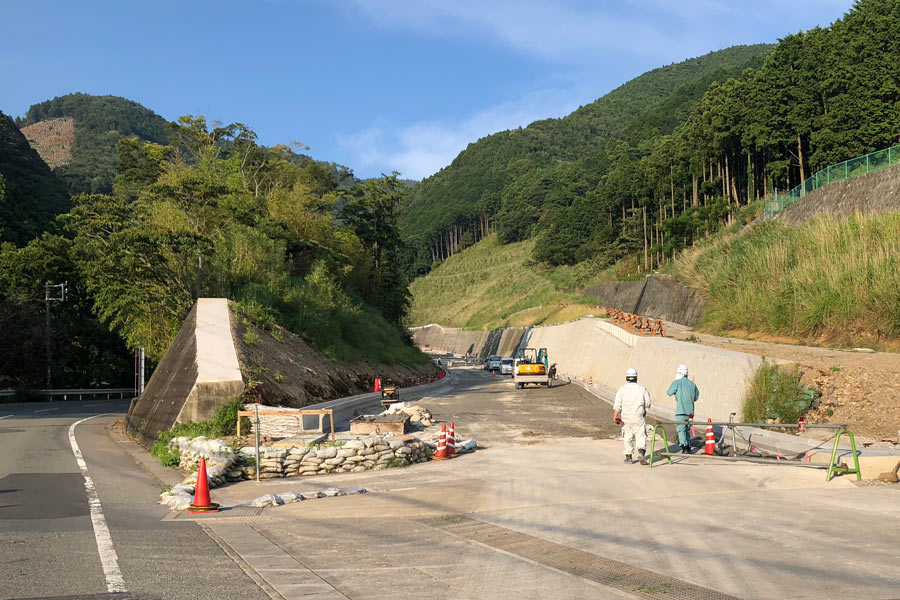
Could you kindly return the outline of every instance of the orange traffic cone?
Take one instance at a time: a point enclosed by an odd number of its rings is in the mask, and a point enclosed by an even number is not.
[[[708,419],[708,424],[706,433],[705,448],[704,452],[708,455],[715,455],[715,441],[713,427],[711,423],[711,419],[712,418]]]
[[[381,380],[380,378],[376,378],[374,382],[374,386],[373,393],[376,393],[381,391]]]
[[[447,453],[446,441],[447,439],[447,427],[445,423],[442,427],[440,436],[437,448],[433,456],[433,460],[445,460],[448,458]]]
[[[455,426],[454,422],[450,422],[449,431],[447,435],[446,445],[447,449],[447,454],[448,458],[452,458],[456,455],[455,442]]]
[[[496,371],[492,369],[492,378],[496,378]]]
[[[800,418],[799,416],[798,422],[801,434],[806,432],[805,422],[805,419],[802,415]]]
[[[697,437],[694,426],[693,419],[693,415],[689,415],[689,421],[691,438]]]
[[[201,457],[198,472],[197,482],[195,488],[194,500],[190,507],[185,511],[189,513],[195,513],[218,512],[219,504],[212,503],[210,497],[205,457]]]

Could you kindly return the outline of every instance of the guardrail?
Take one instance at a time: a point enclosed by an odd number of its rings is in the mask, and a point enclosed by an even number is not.
[[[116,395],[119,398],[125,398],[127,393],[131,398],[135,392],[134,388],[98,388],[96,389],[54,389],[32,390],[0,390],[0,397],[13,397],[18,394],[29,395],[29,394],[46,396],[49,400],[60,397],[64,400],[68,400],[70,396],[77,396],[77,400],[82,400],[85,396],[93,398],[104,396],[107,400]]]

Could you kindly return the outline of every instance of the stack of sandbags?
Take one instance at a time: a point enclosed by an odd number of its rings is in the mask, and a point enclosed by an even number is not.
[[[426,408],[416,405],[409,404],[402,402],[391,404],[386,410],[381,413],[385,415],[401,413],[407,414],[410,418],[410,422],[419,423],[426,427],[432,426],[434,423],[433,415]]]
[[[257,406],[260,412],[273,411],[283,412],[283,415],[259,415],[260,437],[273,439],[281,439],[301,434],[303,430],[302,414],[290,414],[302,410],[285,407],[274,407],[257,404],[244,404],[244,410],[253,412]],[[250,417],[251,425],[250,435],[255,434],[256,426],[254,419]]]

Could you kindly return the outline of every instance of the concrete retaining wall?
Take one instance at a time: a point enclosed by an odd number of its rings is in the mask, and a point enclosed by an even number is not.
[[[705,308],[706,298],[701,292],[685,286],[675,280],[654,275],[637,281],[616,281],[606,282],[584,289],[582,293],[598,299],[601,304],[607,307],[682,324],[693,327],[699,322]]]
[[[560,374],[592,379],[599,384],[616,390],[624,381],[624,373],[630,366],[638,370],[640,383],[648,387],[655,406],[654,414],[668,419],[674,416],[674,400],[664,394],[674,378],[677,366],[682,363],[689,367],[692,378],[700,388],[701,396],[697,408],[697,418],[727,420],[731,412],[740,412],[747,385],[761,363],[761,357],[663,338],[636,336],[602,319],[584,318],[564,324],[527,329],[521,337],[520,347],[548,348],[551,363],[556,363]],[[488,332],[469,332],[432,325],[414,330],[414,338],[418,344],[462,354],[475,342],[487,338]],[[519,336],[518,332],[510,331],[502,336],[501,350]],[[511,347],[504,355],[514,354]]]
[[[435,324],[431,324],[411,329],[415,342],[421,347],[428,346],[433,349],[449,352],[460,355],[468,354],[483,358],[493,354],[498,354],[504,356],[512,356],[519,345],[526,328],[520,327],[503,328],[491,331],[471,331],[445,327]]]
[[[782,219],[792,224],[800,224],[811,218],[821,215],[828,215],[836,219],[845,218],[855,214],[876,214],[892,211],[900,210],[900,165],[890,168],[827,185],[811,192],[778,214],[777,218]]]
[[[222,405],[241,394],[244,384],[231,334],[230,313],[226,299],[201,298],[185,319],[174,342],[154,372],[141,397],[135,400],[130,408],[126,421],[127,430],[147,445],[152,444],[160,431],[168,430],[177,423],[204,420],[215,414]]]

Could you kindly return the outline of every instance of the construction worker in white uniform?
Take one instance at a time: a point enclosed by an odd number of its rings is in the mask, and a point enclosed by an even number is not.
[[[651,404],[651,400],[648,390],[637,382],[638,373],[635,369],[629,368],[626,373],[626,383],[617,390],[614,405],[614,418],[616,423],[622,425],[625,458],[624,463],[633,464],[632,458],[634,453],[635,444],[637,444],[640,464],[644,465],[648,464],[645,455],[645,450],[647,438],[645,416]]]

